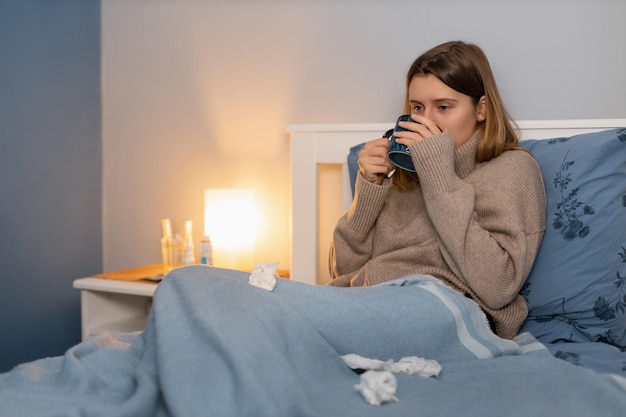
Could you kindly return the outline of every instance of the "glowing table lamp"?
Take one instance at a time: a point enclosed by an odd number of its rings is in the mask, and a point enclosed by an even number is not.
[[[252,190],[242,189],[206,189],[204,204],[204,235],[210,237],[213,248],[213,266],[224,268],[251,271],[255,263],[255,253],[257,222],[257,216],[254,199],[254,194]]]

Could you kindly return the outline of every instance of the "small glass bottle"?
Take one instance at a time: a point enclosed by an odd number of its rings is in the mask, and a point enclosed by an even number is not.
[[[195,264],[195,254],[193,238],[192,231],[192,222],[193,221],[189,220],[185,222],[185,233],[184,252],[183,265],[190,265]]]

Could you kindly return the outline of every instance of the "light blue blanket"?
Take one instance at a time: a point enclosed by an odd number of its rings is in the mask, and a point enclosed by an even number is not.
[[[102,335],[70,348],[63,357],[49,358],[22,365],[0,376],[0,417],[79,416],[220,416],[295,416],[487,416],[624,416],[626,412],[626,385],[621,378],[595,372],[555,358],[529,335],[512,342],[495,337],[490,331],[484,315],[473,302],[428,277],[415,276],[374,287],[346,289],[308,285],[280,279],[272,293],[248,284],[246,273],[199,266],[176,269],[159,285],[145,332],[117,337]],[[346,366],[340,356],[350,353],[381,360],[417,356],[438,361],[442,368],[439,378],[397,375],[397,401],[372,407],[355,388],[361,377]]]

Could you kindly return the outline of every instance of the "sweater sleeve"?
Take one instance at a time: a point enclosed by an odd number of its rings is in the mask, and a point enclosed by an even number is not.
[[[531,155],[524,151],[508,151],[496,158],[482,164],[465,178],[473,176],[471,182],[461,178],[456,173],[454,163],[454,142],[450,135],[441,135],[430,140],[423,140],[412,145],[411,149],[423,192],[426,208],[433,224],[441,252],[446,262],[459,281],[457,285],[478,297],[490,309],[500,309],[513,301],[530,272],[545,228],[545,193],[539,167]]]
[[[335,278],[343,276],[348,280],[352,272],[356,272],[371,259],[372,253],[373,228],[391,187],[390,179],[385,179],[381,185],[374,184],[367,181],[358,173],[355,188],[355,196],[348,211],[340,218],[335,227],[329,255],[329,264],[331,277]],[[334,282],[335,285],[349,285],[349,282],[344,283]]]

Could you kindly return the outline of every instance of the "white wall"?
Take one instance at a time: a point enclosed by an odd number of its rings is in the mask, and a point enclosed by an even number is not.
[[[481,44],[490,59],[503,96],[514,119],[603,118],[625,117],[626,109],[626,56],[623,45],[626,40],[626,1],[548,0],[544,1],[470,0],[411,1],[407,0],[195,0],[102,0],[103,183],[104,266],[106,271],[160,261],[159,220],[164,217],[194,220],[197,241],[202,233],[203,188],[239,187],[255,189],[264,223],[259,232],[257,261],[278,260],[281,268],[289,268],[289,238],[290,210],[286,124],[393,121],[402,108],[405,71],[417,55],[440,42],[457,38]]]

